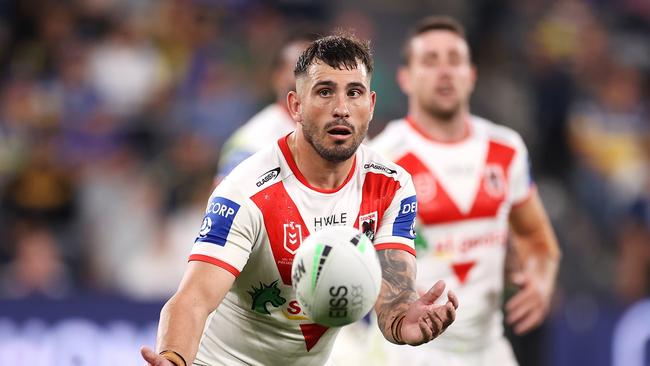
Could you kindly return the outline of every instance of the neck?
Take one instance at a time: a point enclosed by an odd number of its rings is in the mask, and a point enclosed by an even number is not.
[[[468,125],[466,122],[469,118],[469,112],[468,108],[462,108],[450,118],[446,119],[435,116],[421,108],[415,107],[409,109],[409,115],[418,126],[429,136],[435,140],[443,142],[453,142],[461,140],[469,134]]]
[[[310,185],[316,188],[328,190],[333,190],[338,188],[344,183],[348,176],[352,167],[354,160],[354,155],[346,161],[340,162],[331,162],[322,158],[314,148],[306,140],[302,135],[302,131],[299,126],[288,138],[287,142],[293,158],[299,170]]]

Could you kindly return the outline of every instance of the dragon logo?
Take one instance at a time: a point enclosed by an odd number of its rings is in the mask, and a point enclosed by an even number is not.
[[[280,290],[277,286],[279,280],[277,280],[268,285],[260,282],[260,288],[253,286],[253,291],[247,291],[252,298],[252,302],[251,309],[258,313],[263,314],[270,315],[270,313],[267,309],[267,303],[271,303],[271,305],[277,308],[285,303],[287,300],[280,295]]]

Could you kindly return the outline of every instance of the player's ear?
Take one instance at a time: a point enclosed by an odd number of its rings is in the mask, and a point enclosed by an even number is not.
[[[398,68],[396,76],[396,80],[401,89],[404,94],[410,94],[411,87],[410,82],[410,71],[407,66],[402,65]]]
[[[476,65],[472,64],[471,65],[470,69],[471,91],[473,91],[477,80],[478,75],[477,73],[477,69]]]
[[[302,109],[300,97],[296,91],[290,91],[287,95],[287,105],[289,113],[294,121],[298,123],[302,122]]]
[[[370,94],[370,119],[368,120],[372,121],[374,113],[374,110],[376,102],[376,93],[375,91],[371,91]]]

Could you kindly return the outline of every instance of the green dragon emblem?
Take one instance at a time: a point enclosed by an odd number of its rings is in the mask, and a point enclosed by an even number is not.
[[[265,314],[270,315],[270,313],[267,309],[266,305],[270,302],[276,308],[280,306],[286,302],[286,299],[280,296],[280,289],[277,287],[278,279],[269,285],[260,282],[260,288],[253,286],[253,291],[246,291],[252,296],[252,304],[251,309],[261,314]]]

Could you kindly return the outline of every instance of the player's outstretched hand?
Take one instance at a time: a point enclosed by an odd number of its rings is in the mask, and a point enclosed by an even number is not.
[[[511,280],[520,288],[516,294],[507,302],[505,307],[506,313],[506,322],[513,327],[513,331],[518,335],[524,334],[535,328],[541,324],[549,310],[552,290],[552,284],[540,277],[525,271],[514,273]]]
[[[143,358],[146,362],[145,366],[174,366],[174,364],[170,361],[156,353],[151,349],[145,346],[143,346],[140,351]]]
[[[455,319],[458,300],[455,294],[450,290],[447,295],[448,301],[443,305],[437,305],[433,303],[443,294],[445,287],[444,281],[440,280],[430,289],[416,301],[411,304],[406,313],[400,330],[401,340],[407,344],[415,346],[428,342],[440,335]]]

